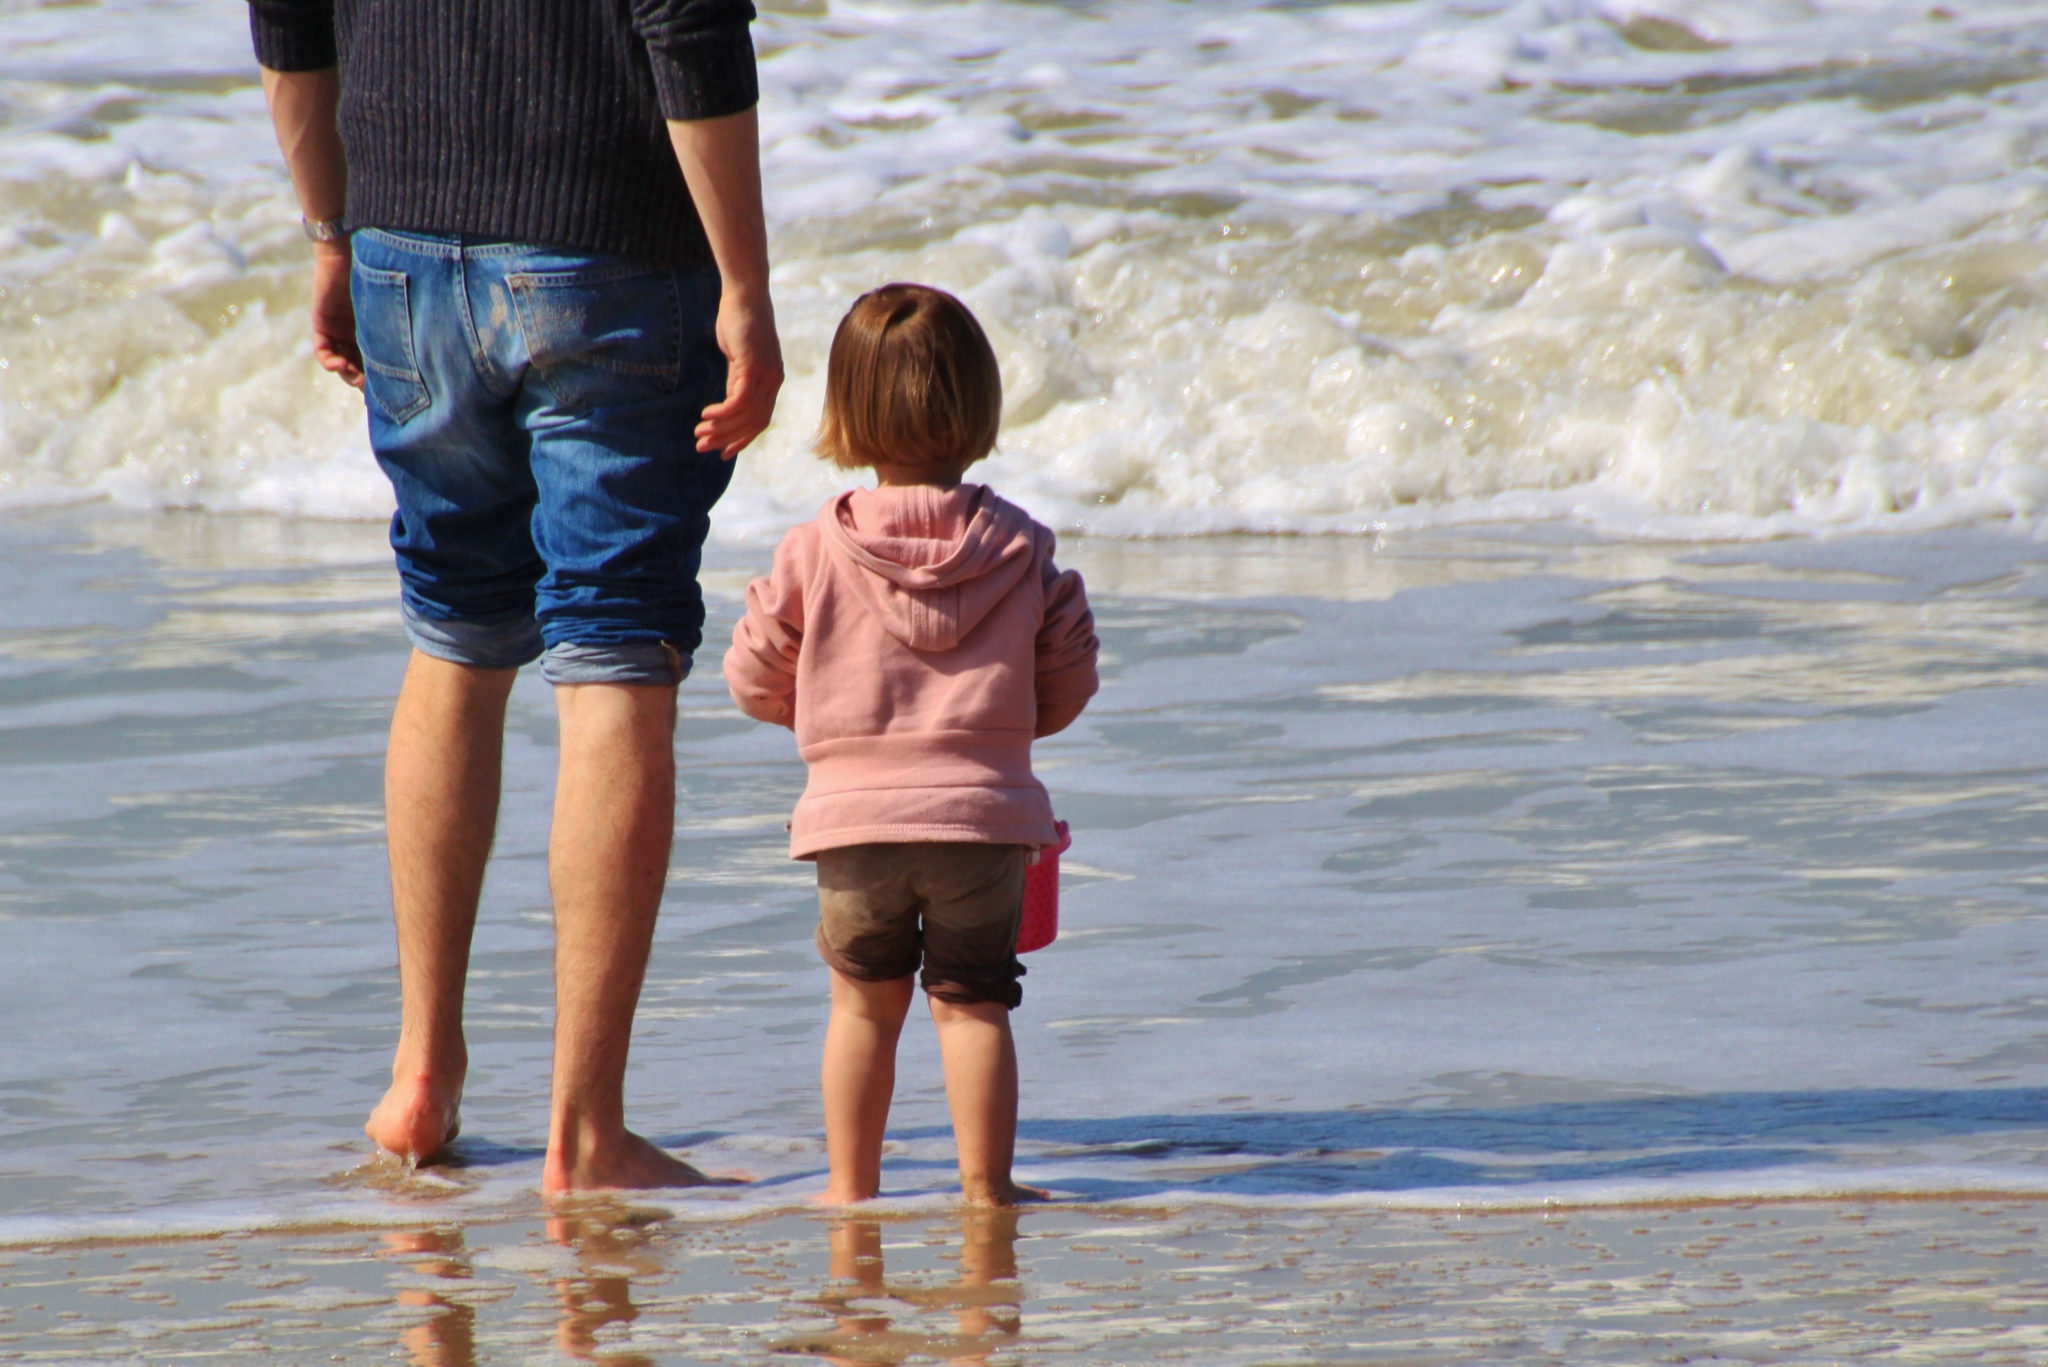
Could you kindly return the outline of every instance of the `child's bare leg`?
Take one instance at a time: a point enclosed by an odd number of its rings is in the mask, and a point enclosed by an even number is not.
[[[1000,1003],[960,1004],[933,997],[929,1001],[941,1048],[948,1101],[956,1140],[963,1195],[971,1205],[1008,1206],[1040,1196],[1039,1192],[1017,1186],[1010,1180],[1017,1118],[1018,1068],[1007,1008]]]
[[[830,1180],[820,1202],[834,1206],[870,1199],[879,1194],[881,1153],[893,1091],[897,1042],[916,987],[912,976],[877,982],[862,981],[832,970],[832,1007],[823,1052],[822,1083]]]

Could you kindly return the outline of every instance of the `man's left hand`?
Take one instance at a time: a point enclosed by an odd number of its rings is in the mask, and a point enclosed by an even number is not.
[[[707,406],[695,431],[697,451],[720,451],[723,459],[731,460],[768,426],[784,375],[772,307],[765,293],[755,297],[730,289],[722,295],[715,327],[716,341],[728,360],[726,395],[722,401]]]

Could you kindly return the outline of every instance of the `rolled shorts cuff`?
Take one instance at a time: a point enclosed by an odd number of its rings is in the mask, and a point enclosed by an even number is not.
[[[588,684],[677,685],[688,675],[690,662],[666,640],[638,640],[599,645],[559,642],[547,647],[541,655],[541,674],[549,684]]]
[[[518,668],[542,656],[543,644],[540,629],[532,614],[524,611],[488,620],[439,620],[423,616],[411,604],[401,602],[401,614],[408,637],[419,652],[438,659],[475,668],[492,669]]]
[[[920,975],[921,984],[927,996],[959,1005],[1000,1004],[1008,1010],[1016,1010],[1022,1002],[1022,988],[1018,980],[1029,970],[1013,956],[1006,967],[984,971],[966,971],[956,968],[936,968],[927,964]]]
[[[854,980],[866,982],[884,982],[913,976],[918,972],[922,955],[915,949],[906,957],[884,960],[856,960],[834,948],[827,936],[821,919],[814,936],[814,942],[821,958],[830,968]]]

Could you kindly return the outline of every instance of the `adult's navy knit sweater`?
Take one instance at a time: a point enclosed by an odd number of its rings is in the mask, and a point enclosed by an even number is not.
[[[749,0],[250,0],[252,33],[259,63],[281,73],[340,67],[342,94],[339,121],[349,172],[346,215],[349,226],[464,234],[587,249],[668,264],[709,264],[711,254],[668,138],[665,120],[715,118],[749,109],[758,99]]]

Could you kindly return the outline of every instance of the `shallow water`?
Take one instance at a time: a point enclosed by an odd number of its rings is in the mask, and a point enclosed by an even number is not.
[[[1059,942],[1034,957],[1018,1022],[1024,1071],[1023,1177],[1086,1200],[1443,1207],[1840,1193],[2048,1192],[2048,1039],[2041,984],[2048,550],[2003,531],[1720,547],[1603,541],[1544,527],[1391,537],[1070,544],[1099,604],[1106,687],[1077,728],[1040,746],[1041,770],[1073,829]],[[0,1067],[0,1242],[394,1221],[425,1197],[464,1220],[531,1210],[544,1128],[550,941],[543,857],[554,726],[545,685],[523,677],[512,701],[505,810],[471,980],[472,1073],[459,1166],[411,1175],[368,1157],[357,1128],[387,1069],[396,1005],[378,811],[382,731],[405,654],[377,533],[354,525],[77,511],[0,521],[0,875],[0,1031],[16,1043]],[[786,735],[740,718],[707,666],[683,690],[680,830],[628,1084],[637,1123],[709,1166],[759,1180],[680,1198],[691,1220],[799,1203],[822,1179],[815,1071],[824,1013],[808,868],[784,858],[782,823],[802,781]],[[941,1201],[952,1166],[929,1031],[909,1031],[885,1185],[905,1201]],[[731,552],[711,571],[718,641],[755,556]]]

